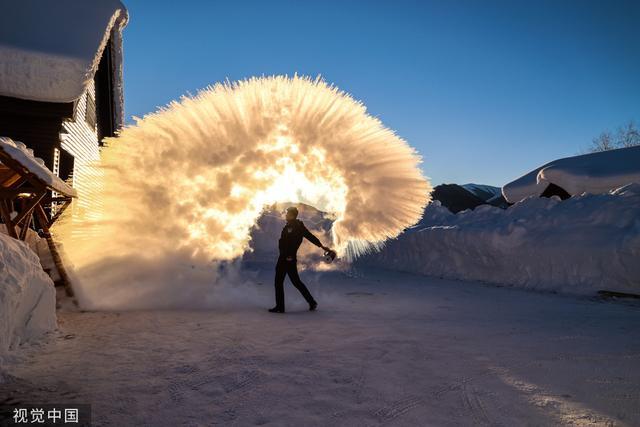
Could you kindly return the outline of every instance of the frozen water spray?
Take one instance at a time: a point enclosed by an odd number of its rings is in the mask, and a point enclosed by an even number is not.
[[[251,229],[265,208],[277,202],[302,202],[332,214],[335,219],[331,232],[333,243],[341,256],[352,258],[373,249],[419,220],[432,188],[419,169],[420,158],[408,144],[375,118],[367,114],[365,106],[347,94],[319,79],[277,76],[216,85],[148,115],[122,130],[118,137],[107,139],[99,165],[95,165],[94,182],[80,196],[92,201],[88,208],[74,207],[60,222],[54,231],[75,270],[85,296],[93,301],[84,305],[101,306],[93,292],[115,280],[136,283],[151,271],[167,280],[171,273],[171,265],[201,265],[212,260],[234,260],[249,248]],[[125,293],[127,299],[140,297],[142,291],[131,284]],[[179,274],[172,278],[180,283]]]

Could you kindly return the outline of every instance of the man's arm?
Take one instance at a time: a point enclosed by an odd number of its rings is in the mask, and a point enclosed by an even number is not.
[[[323,246],[319,239],[308,230],[304,224],[302,224],[303,232],[303,236],[312,243],[317,246],[326,250],[325,246]]]

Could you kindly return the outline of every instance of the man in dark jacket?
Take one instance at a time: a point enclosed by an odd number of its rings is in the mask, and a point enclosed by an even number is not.
[[[301,221],[297,219],[298,211],[296,207],[288,207],[286,214],[286,224],[282,231],[279,241],[279,256],[276,267],[275,280],[275,290],[276,306],[268,311],[274,313],[285,313],[284,288],[284,280],[287,273],[291,281],[305,299],[309,305],[309,310],[314,311],[317,307],[317,303],[313,298],[309,291],[298,275],[296,255],[304,237],[312,243],[328,252],[334,252],[329,248],[322,245],[319,239],[310,232]]]

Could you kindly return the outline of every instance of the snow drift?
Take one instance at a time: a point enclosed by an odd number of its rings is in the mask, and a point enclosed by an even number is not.
[[[540,196],[550,183],[560,187],[572,195],[577,195],[587,192],[595,194],[604,193],[631,183],[640,183],[640,146],[636,146],[594,153],[555,160],[544,165],[505,185],[502,190],[507,201],[513,203],[530,196]]]
[[[355,257],[397,235],[420,219],[431,188],[419,169],[420,158],[413,148],[366,111],[365,106],[345,93],[319,79],[277,76],[214,86],[193,97],[186,97],[124,129],[117,138],[108,140],[95,176],[103,178],[96,181],[91,197],[102,201],[87,211],[75,210],[60,221],[53,231],[63,242],[68,259],[75,267],[78,282],[83,284],[80,301],[86,307],[100,307],[112,280],[129,281],[133,275],[144,282],[144,275],[157,276],[152,266],[162,264],[163,280],[172,280],[171,266],[204,265],[212,260],[231,260],[240,258],[249,247],[251,230],[266,207],[278,202],[306,203],[330,214],[334,221],[330,233],[333,244],[342,255]],[[129,290],[135,295],[135,284]]]
[[[56,329],[55,296],[55,291],[53,283],[49,277],[43,270],[36,254],[23,242],[0,233],[0,354],[21,343],[37,339],[47,332]]]
[[[632,184],[605,194],[583,194],[561,202],[557,197],[549,198],[530,197],[505,210],[487,205],[454,214],[436,202],[430,203],[419,226],[409,229],[396,240],[392,241],[379,253],[370,255],[358,261],[399,270],[440,277],[465,280],[475,280],[543,290],[555,290],[569,293],[588,294],[602,289],[636,293],[640,291],[640,184]]]

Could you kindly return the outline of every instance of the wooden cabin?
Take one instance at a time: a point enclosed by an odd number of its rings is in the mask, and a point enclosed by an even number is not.
[[[56,175],[77,189],[79,206],[93,202],[82,197],[84,188],[91,180],[92,168],[87,166],[98,159],[103,138],[115,135],[123,124],[122,31],[128,20],[127,10],[119,0],[60,0],[45,2],[34,0],[22,0],[3,7],[0,17],[0,136],[24,143]]]

